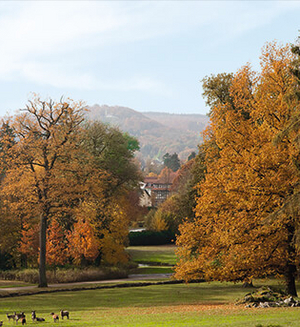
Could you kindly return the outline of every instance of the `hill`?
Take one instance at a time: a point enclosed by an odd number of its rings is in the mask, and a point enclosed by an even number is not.
[[[192,114],[173,114],[154,112],[148,112],[142,113],[126,107],[116,106],[98,105],[89,106],[88,118],[92,120],[98,120],[119,127],[122,131],[127,132],[131,135],[135,136],[140,142],[140,153],[138,156],[142,161],[147,159],[161,159],[164,154],[168,152],[171,154],[175,152],[179,155],[180,159],[185,160],[192,151],[197,151],[197,146],[201,141],[200,133],[208,123],[208,117],[204,115]]]

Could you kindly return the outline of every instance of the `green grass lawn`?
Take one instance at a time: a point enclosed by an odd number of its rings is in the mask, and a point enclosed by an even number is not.
[[[0,281],[0,288],[16,287],[29,286],[33,285],[34,284],[27,283],[20,281],[1,280]]]
[[[0,320],[4,320],[5,325],[15,325],[15,322],[7,322],[6,313],[24,311],[27,316],[27,325],[37,325],[41,323],[30,321],[31,310],[36,310],[38,316],[46,318],[46,322],[41,324],[48,326],[100,326],[215,326],[255,327],[260,325],[265,327],[269,325],[280,326],[300,327],[300,308],[247,309],[242,306],[234,305],[234,301],[247,293],[250,289],[245,289],[239,284],[213,282],[215,283],[210,283],[166,285],[161,285],[142,287],[108,289],[44,294],[0,299]],[[64,320],[54,324],[50,316],[51,311],[57,313],[62,309],[70,310],[70,320]],[[259,286],[266,282],[256,281],[254,285]],[[277,282],[271,281],[272,285]]]
[[[176,259],[175,253],[176,245],[162,245],[160,246],[132,246],[127,248],[126,250],[129,255],[132,261],[139,263],[161,264],[176,265]]]

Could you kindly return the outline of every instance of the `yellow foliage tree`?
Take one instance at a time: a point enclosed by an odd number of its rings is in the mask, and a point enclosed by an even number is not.
[[[290,219],[279,219],[271,221],[267,218],[272,212],[276,211],[295,190],[300,181],[293,160],[296,150],[294,143],[287,138],[276,147],[273,141],[276,135],[286,126],[294,111],[299,111],[299,102],[295,95],[295,79],[290,70],[290,66],[293,58],[288,46],[280,47],[274,43],[265,45],[261,59],[261,72],[257,74],[251,71],[250,66],[245,66],[232,77],[229,84],[229,92],[223,102],[215,102],[210,114],[211,125],[205,134],[206,140],[206,163],[207,169],[205,180],[198,185],[198,194],[195,221],[185,223],[181,228],[181,235],[178,239],[180,261],[176,270],[177,278],[189,279],[203,277],[207,279],[230,280],[248,280],[254,277],[277,273],[283,274],[286,279],[287,289],[290,294],[296,295],[295,278],[298,250],[294,241],[298,224],[292,224]]]
[[[158,232],[163,231],[168,229],[168,225],[164,217],[162,210],[158,209],[155,213],[152,220],[151,221],[150,229]]]
[[[102,255],[102,258],[105,262],[110,264],[125,263],[128,261],[128,256],[124,248],[128,243],[128,231],[129,219],[126,215],[124,211],[120,208],[119,204],[115,203],[114,205],[113,203],[109,209],[110,220],[107,226],[103,225],[99,230],[103,237],[100,240],[100,247]]]

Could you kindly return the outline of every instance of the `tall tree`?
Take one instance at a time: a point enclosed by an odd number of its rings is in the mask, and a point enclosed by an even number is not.
[[[20,191],[18,188],[20,181],[28,186],[23,200],[27,197],[27,201],[35,208],[35,213],[39,215],[40,223],[39,287],[47,287],[46,270],[46,241],[47,225],[51,216],[59,205],[59,198],[61,189],[68,187],[68,184],[61,184],[61,177],[64,170],[72,169],[72,157],[76,148],[76,144],[75,140],[79,132],[79,127],[83,120],[84,108],[82,102],[65,101],[55,102],[52,100],[46,101],[42,101],[39,97],[35,97],[20,114],[11,119],[10,126],[17,142],[14,144],[7,142],[3,145],[9,154],[11,159],[7,166],[5,182],[2,188],[2,192],[6,194],[8,198],[14,195],[18,195]]]
[[[232,280],[248,280],[253,277],[267,275],[271,273],[279,273],[285,276],[287,289],[290,294],[296,295],[295,280],[298,250],[294,242],[298,227],[287,216],[272,220],[268,219],[271,212],[276,212],[299,186],[299,177],[293,164],[295,146],[291,140],[286,139],[275,148],[273,141],[275,136],[283,130],[295,111],[299,111],[299,101],[295,95],[295,78],[290,72],[290,67],[293,57],[288,47],[279,47],[274,43],[268,45],[263,49],[261,74],[256,74],[246,65],[232,77],[228,98],[223,102],[215,102],[211,112],[211,127],[205,132],[206,160],[207,171],[204,182],[199,183],[195,221],[185,223],[181,228],[181,235],[178,240],[180,260],[176,273],[177,277],[188,279],[201,276],[207,279]]]

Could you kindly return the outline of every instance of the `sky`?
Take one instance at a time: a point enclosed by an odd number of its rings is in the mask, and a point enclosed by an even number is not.
[[[202,96],[201,80],[206,76],[226,72],[234,72],[249,62],[255,70],[259,70],[259,57],[264,44],[275,40],[283,44],[296,42],[300,28],[300,1],[171,1],[126,1],[0,1],[0,116],[11,114],[24,107],[33,94],[38,94],[44,99],[51,98],[57,101],[63,96],[75,100],[82,100],[88,105],[116,105],[128,107],[141,112],[150,111],[187,114],[192,113],[205,114],[209,111]]]

